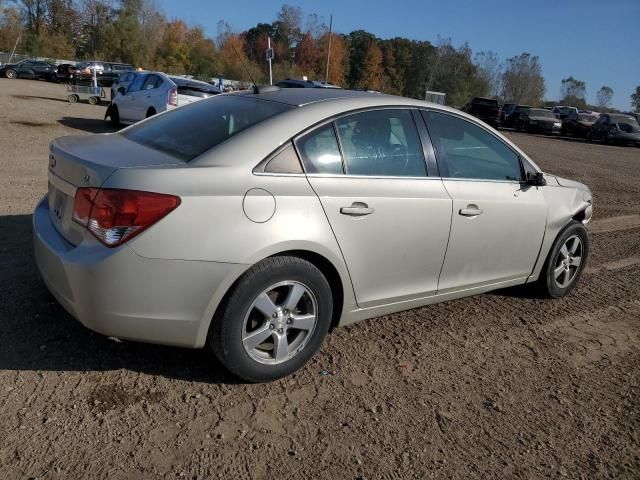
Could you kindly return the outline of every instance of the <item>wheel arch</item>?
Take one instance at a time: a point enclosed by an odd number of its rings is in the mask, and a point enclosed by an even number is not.
[[[574,220],[585,225],[591,220],[592,214],[592,204],[584,201],[581,194],[575,189],[566,189],[563,187],[554,187],[553,190],[556,195],[556,200],[563,199],[563,202],[550,202],[563,207],[548,212],[547,224],[545,229],[545,233],[537,260],[531,275],[527,279],[526,283],[531,283],[537,281],[551,251],[551,249],[556,240]],[[570,190],[574,191],[569,193]]]
[[[312,250],[304,248],[294,248],[283,250],[263,256],[256,261],[242,265],[229,280],[219,287],[212,297],[212,302],[206,312],[196,338],[194,346],[199,348],[204,346],[214,321],[240,279],[246,272],[256,264],[269,258],[284,256],[294,256],[308,261],[318,268],[327,279],[333,296],[333,308],[330,331],[337,327],[344,312],[345,304],[351,288],[350,278],[345,276],[345,270],[341,273],[340,269],[327,256]]]

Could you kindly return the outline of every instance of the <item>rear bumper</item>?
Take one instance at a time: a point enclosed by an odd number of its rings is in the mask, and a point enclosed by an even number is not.
[[[157,259],[149,259],[140,256],[127,246],[111,249],[89,240],[77,246],[71,245],[58,233],[50,219],[47,198],[37,205],[33,218],[34,249],[37,266],[47,287],[62,306],[75,318],[88,328],[102,334],[120,338],[155,343],[199,348],[204,343],[202,330],[208,326],[216,306],[212,304],[212,298],[221,296],[217,290],[231,282],[228,278],[237,276],[238,269],[244,267],[237,264]]]

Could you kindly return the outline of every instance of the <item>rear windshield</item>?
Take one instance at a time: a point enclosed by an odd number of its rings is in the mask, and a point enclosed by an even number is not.
[[[541,117],[555,118],[551,111],[543,109],[531,109],[529,113],[530,116]]]
[[[189,104],[153,118],[125,130],[122,135],[132,141],[169,154],[186,161],[193,159],[244,130],[292,107],[284,104],[260,100],[242,95],[221,95]]]
[[[210,89],[197,87],[181,86],[177,87],[178,94],[183,95],[202,98],[207,98],[218,93],[216,90]]]
[[[579,121],[590,122],[594,123],[597,121],[598,117],[598,115],[579,114],[578,117]]]

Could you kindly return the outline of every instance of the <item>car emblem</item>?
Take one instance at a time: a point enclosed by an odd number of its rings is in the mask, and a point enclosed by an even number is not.
[[[83,179],[85,183],[89,183],[90,180],[90,176],[87,174],[85,174]]]
[[[50,155],[49,160],[49,164],[50,168],[54,168],[56,165],[56,160],[54,156],[52,155]]]

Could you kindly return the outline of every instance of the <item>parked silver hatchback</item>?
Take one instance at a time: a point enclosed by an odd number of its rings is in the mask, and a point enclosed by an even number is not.
[[[114,134],[58,138],[50,145],[49,194],[38,204],[33,217],[36,261],[46,285],[67,311],[90,329],[114,337],[189,347],[209,346],[232,373],[248,381],[267,381],[287,375],[301,367],[317,351],[330,328],[363,319],[515,285],[531,284],[552,298],[568,294],[578,282],[590,248],[585,225],[592,216],[592,195],[584,185],[543,173],[525,153],[499,133],[469,115],[442,106],[404,98],[343,90],[266,88],[258,91],[216,96],[154,117]]]

